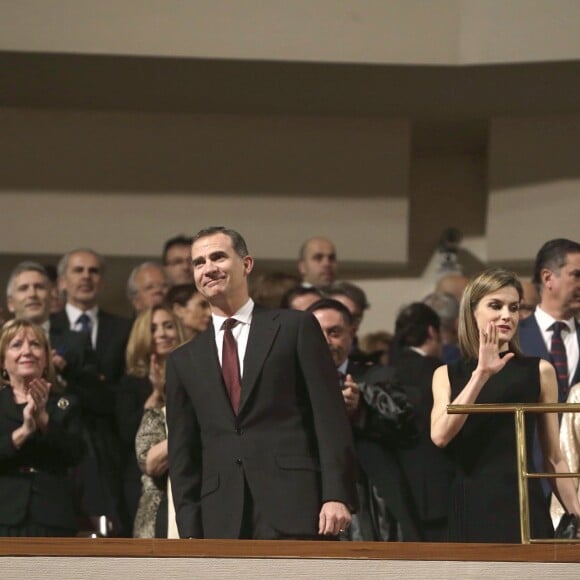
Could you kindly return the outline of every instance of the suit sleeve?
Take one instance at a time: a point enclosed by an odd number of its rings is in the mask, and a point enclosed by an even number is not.
[[[169,472],[179,534],[181,538],[203,538],[200,503],[201,477],[201,446],[199,425],[194,408],[180,377],[175,358],[172,354],[168,359],[166,369],[166,405],[168,436]]]
[[[322,502],[331,501],[339,501],[347,505],[351,510],[356,511],[358,502],[355,485],[356,473],[356,462],[351,429],[338,383],[336,370],[318,322],[313,314],[302,316],[297,346],[299,361],[311,402],[321,470],[322,490]]]

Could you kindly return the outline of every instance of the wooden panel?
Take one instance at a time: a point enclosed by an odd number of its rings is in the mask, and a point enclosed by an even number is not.
[[[453,544],[361,542],[357,543],[286,541],[177,540],[92,539],[28,538],[0,538],[0,556],[25,556],[132,557],[181,558],[185,557],[224,558],[317,558],[441,561],[522,562],[543,562],[580,563],[580,551],[576,544],[552,544],[530,545],[508,544]]]

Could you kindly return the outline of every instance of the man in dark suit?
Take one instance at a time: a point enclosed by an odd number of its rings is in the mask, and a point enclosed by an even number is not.
[[[410,503],[410,499],[395,451],[398,443],[392,419],[383,415],[379,410],[385,406],[373,403],[384,400],[389,396],[380,380],[373,384],[367,382],[374,368],[349,357],[356,328],[349,308],[338,300],[324,298],[311,305],[308,309],[318,320],[325,337],[337,371],[337,386],[341,388],[344,402],[353,429],[358,459],[357,487],[360,509],[353,517],[351,528],[344,538],[356,541],[396,541],[400,540],[415,541],[419,538]]]
[[[104,281],[105,267],[104,259],[95,251],[88,249],[78,249],[67,253],[61,259],[58,265],[59,287],[66,295],[66,303],[64,311],[51,316],[51,326],[88,333],[96,358],[101,379],[106,384],[114,384],[123,376],[125,367],[125,351],[131,328],[131,320],[104,311],[98,304]]]
[[[170,476],[180,537],[253,539],[314,538],[337,535],[350,524],[350,507],[356,507],[356,492],[354,488],[354,453],[348,421],[336,382],[336,374],[319,326],[311,314],[287,310],[270,310],[254,307],[248,292],[248,277],[254,265],[241,234],[221,227],[212,227],[201,231],[193,238],[192,261],[196,286],[211,304],[213,324],[205,332],[172,353],[167,362],[167,416]]]
[[[519,337],[522,350],[527,355],[539,357],[556,364],[559,389],[559,402],[566,402],[569,387],[580,381],[580,325],[576,319],[580,313],[580,243],[565,239],[555,239],[546,242],[538,252],[535,263],[533,280],[540,295],[540,302],[532,315],[519,323]],[[561,366],[561,360],[554,361],[554,350],[552,345],[556,322],[561,325],[556,337],[556,342],[562,341],[565,351],[565,367]]]
[[[540,301],[532,315],[520,321],[518,331],[521,348],[524,354],[539,357],[555,365],[558,384],[558,402],[566,402],[570,386],[580,382],[580,326],[576,319],[580,312],[580,244],[567,239],[554,239],[545,243],[540,249],[535,260],[533,280],[540,296]],[[533,454],[536,467],[540,472],[544,462],[538,437],[536,432]],[[542,486],[547,498],[551,493],[551,488],[546,480],[542,480]],[[559,345],[565,350],[554,353],[553,345]]]
[[[125,370],[125,351],[131,327],[130,320],[108,313],[98,306],[99,296],[104,283],[105,263],[101,255],[90,249],[75,249],[62,257],[58,265],[59,287],[66,297],[65,310],[50,317],[51,330],[65,335],[69,333],[87,338],[91,346],[92,357],[95,362],[99,380],[96,388],[91,391],[92,397],[84,400],[82,407],[88,447],[88,459],[84,466],[85,476],[85,499],[86,509],[92,518],[105,514],[114,524],[114,533],[128,535],[132,528],[122,504],[120,489],[120,475],[122,459],[119,453],[119,442],[115,420],[115,389]]]
[[[415,411],[415,418],[418,430],[418,437],[413,443],[400,448],[399,454],[403,471],[410,488],[422,538],[426,541],[447,541],[448,494],[454,475],[453,465],[444,451],[433,444],[430,435],[430,418],[433,405],[432,383],[433,373],[441,364],[442,340],[440,330],[440,321],[436,312],[425,303],[417,302],[404,307],[397,316],[395,328],[395,346],[390,366],[394,375],[405,390],[409,392]]]

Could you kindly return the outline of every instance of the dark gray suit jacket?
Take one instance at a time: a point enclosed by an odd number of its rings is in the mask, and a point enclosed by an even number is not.
[[[315,536],[318,528],[318,516],[322,503],[333,500],[356,507],[355,462],[351,431],[337,381],[336,371],[318,323],[312,314],[287,310],[269,310],[255,307],[245,357],[239,415],[234,414],[225,390],[216,349],[213,326],[193,340],[174,351],[167,361],[167,411],[170,475],[180,537],[217,538],[238,538],[242,521],[245,480],[253,498],[255,507],[282,536]]]

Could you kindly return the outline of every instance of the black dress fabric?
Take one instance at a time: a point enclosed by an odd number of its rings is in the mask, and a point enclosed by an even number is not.
[[[516,439],[513,413],[470,415],[462,429],[448,447],[456,466],[456,475],[452,489],[449,519],[449,540],[459,542],[480,542],[521,543],[519,511]],[[475,403],[537,403],[540,395],[539,358],[516,356],[498,373],[489,379],[476,399]],[[539,479],[528,479],[531,528],[531,538],[553,538],[553,530],[546,501],[542,493]],[[447,366],[451,388],[451,400],[455,399],[469,380],[476,366],[476,361],[461,360]],[[533,471],[532,455],[536,416],[530,413],[525,416],[525,432],[528,470]]]

